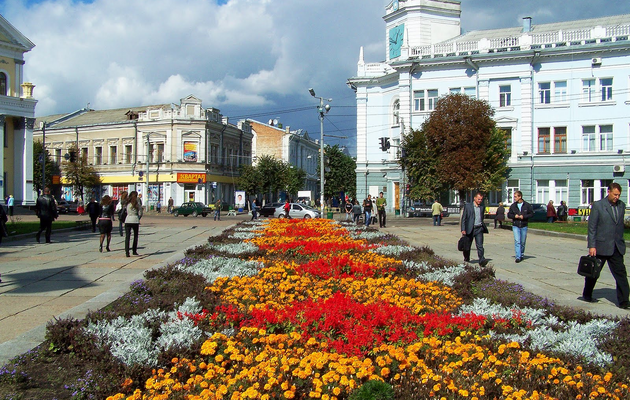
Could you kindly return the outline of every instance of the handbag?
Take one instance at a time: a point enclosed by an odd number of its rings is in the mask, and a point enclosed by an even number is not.
[[[470,250],[471,246],[471,239],[467,236],[464,235],[459,239],[458,244],[458,251],[466,251]]]
[[[486,222],[482,222],[482,230],[484,234],[488,234],[489,232],[486,224],[484,223]]]
[[[582,276],[594,279],[598,279],[603,265],[602,261],[596,257],[592,256],[582,256],[579,261],[577,273]]]

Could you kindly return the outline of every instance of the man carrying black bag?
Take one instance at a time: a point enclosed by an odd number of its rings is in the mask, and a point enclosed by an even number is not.
[[[602,265],[607,261],[611,272],[616,282],[616,287],[618,306],[623,309],[629,309],[629,299],[630,291],[624,259],[626,248],[625,242],[623,238],[624,228],[625,203],[620,200],[621,186],[614,182],[609,185],[607,197],[593,203],[588,222],[588,241],[589,255],[600,259]],[[585,277],[583,296],[578,299],[588,302],[598,302],[592,296],[594,287],[598,278]]]
[[[484,233],[487,233],[487,229],[483,221],[484,214],[484,210],[482,206],[483,195],[481,192],[477,192],[474,197],[473,202],[465,205],[462,210],[461,227],[461,234],[468,237],[467,246],[463,251],[464,259],[465,263],[470,261],[471,246],[473,238],[474,238],[479,259],[479,265],[484,267],[488,264],[488,260],[484,256],[483,237]]]

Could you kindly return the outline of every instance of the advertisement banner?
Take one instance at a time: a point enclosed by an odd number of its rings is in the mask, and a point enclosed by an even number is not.
[[[197,160],[198,148],[198,143],[196,142],[189,142],[185,141],[184,144],[184,150],[183,161],[186,162],[196,162]]]
[[[177,182],[180,183],[189,183],[196,184],[205,183],[206,181],[206,174],[204,173],[177,173]]]
[[[235,191],[235,208],[237,208],[239,212],[242,212],[245,207],[245,192],[243,191]]]

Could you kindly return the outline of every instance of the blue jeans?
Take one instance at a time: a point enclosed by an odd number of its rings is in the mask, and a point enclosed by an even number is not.
[[[521,259],[524,254],[526,242],[527,232],[528,227],[517,227],[513,226],[514,243],[515,249],[515,255],[516,259]]]
[[[371,212],[367,212],[366,210],[365,215],[365,225],[367,228],[370,224],[371,216]]]
[[[433,225],[436,226],[441,226],[441,215],[439,214],[437,215],[433,215]]]

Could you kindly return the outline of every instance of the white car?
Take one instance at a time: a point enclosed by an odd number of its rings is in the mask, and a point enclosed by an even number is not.
[[[290,218],[301,218],[305,219],[314,218],[321,218],[320,211],[319,211],[311,207],[302,204],[294,203],[289,203],[291,207],[289,214]],[[285,218],[284,204],[281,206],[277,207],[274,213],[274,217],[279,218]]]

